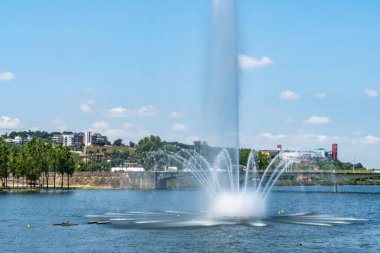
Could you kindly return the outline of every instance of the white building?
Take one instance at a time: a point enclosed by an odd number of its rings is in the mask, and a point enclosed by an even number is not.
[[[74,134],[63,134],[62,137],[62,142],[64,146],[68,146],[69,147],[74,145]]]
[[[58,144],[62,143],[62,135],[60,133],[56,133],[51,137],[53,138],[51,138],[54,143]]]
[[[313,158],[323,158],[325,157],[325,153],[324,150],[320,149],[316,150],[310,151],[285,151],[281,153],[280,154],[281,158],[285,159],[299,160]]]
[[[85,146],[89,146],[94,144],[93,141],[94,137],[94,133],[90,132],[85,132],[84,135],[84,142]]]
[[[145,170],[144,168],[140,167],[127,167],[129,168],[121,167],[112,167],[111,170],[113,172],[144,172]]]
[[[13,139],[13,143],[15,144],[19,144],[19,145],[23,144],[22,137],[21,136],[17,136]]]

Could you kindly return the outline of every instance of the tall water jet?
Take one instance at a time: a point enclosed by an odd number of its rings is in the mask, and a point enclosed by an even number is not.
[[[239,87],[237,73],[237,62],[236,58],[237,52],[235,10],[235,0],[213,0],[212,13],[209,59],[207,81],[204,94],[204,118],[202,122],[205,137],[204,139],[214,145],[230,148],[231,161],[234,168],[233,172],[235,181],[234,186],[237,191],[239,176],[238,170],[239,160]]]

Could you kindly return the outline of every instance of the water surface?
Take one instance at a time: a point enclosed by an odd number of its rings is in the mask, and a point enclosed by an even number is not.
[[[380,186],[346,186],[339,188],[343,193],[333,194],[331,185],[318,187],[276,187],[270,196],[267,210],[268,218],[255,225],[226,222],[204,226],[180,226],[173,228],[148,226],[127,227],[115,225],[90,225],[86,223],[91,220],[112,218],[116,215],[134,219],[143,217],[147,220],[151,218],[182,219],[193,220],[192,216],[197,217],[207,209],[207,203],[200,200],[204,194],[200,191],[190,190],[146,191],[116,190],[96,190],[54,191],[35,193],[0,193],[0,244],[3,252],[187,252],[380,252],[380,217],[379,213],[380,193]],[[294,219],[289,222],[286,217],[301,213],[310,213],[314,215],[326,217],[339,217],[368,220],[337,223],[331,226],[294,224]],[[53,226],[52,224],[68,220],[79,225],[70,227]],[[262,223],[265,226],[254,226]]]

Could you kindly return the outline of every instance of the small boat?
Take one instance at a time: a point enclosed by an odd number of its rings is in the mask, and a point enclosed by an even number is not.
[[[70,223],[69,221],[65,221],[67,222],[64,222],[53,224],[55,226],[75,226],[79,224]]]
[[[99,225],[106,224],[111,224],[111,222],[109,221],[88,221],[87,224],[101,224]]]
[[[111,222],[109,221],[98,221],[97,224],[111,224]]]

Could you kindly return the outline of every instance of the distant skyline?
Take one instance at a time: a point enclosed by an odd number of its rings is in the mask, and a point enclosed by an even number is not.
[[[202,137],[201,118],[203,93],[206,83],[212,1],[199,0],[187,1],[165,0],[114,1],[86,0],[49,1],[45,0],[32,1],[2,0],[0,4],[0,95],[0,133],[13,130],[80,131],[90,130],[102,133],[111,139],[122,138],[125,142],[136,141],[150,134],[158,135],[164,140],[190,143]],[[275,1],[237,0],[238,53],[235,58],[239,66],[240,90],[240,146],[271,150],[281,143],[285,149],[301,150],[319,148],[330,149],[333,142],[339,145],[339,160],[361,162],[367,167],[380,169],[380,121],[378,116],[380,109],[380,54],[379,50],[380,2],[372,0],[360,1],[311,1],[291,0]]]

